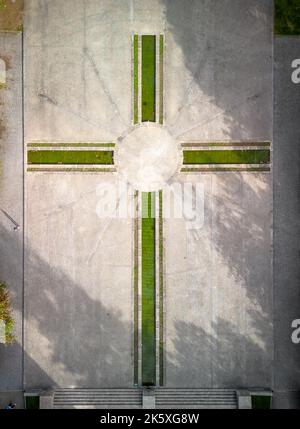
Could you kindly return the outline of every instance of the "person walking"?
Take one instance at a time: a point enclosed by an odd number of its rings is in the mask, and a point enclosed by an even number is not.
[[[11,402],[5,407],[5,410],[11,410],[16,409],[16,404],[15,404]]]

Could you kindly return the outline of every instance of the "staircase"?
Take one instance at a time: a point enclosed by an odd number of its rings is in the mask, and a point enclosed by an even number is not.
[[[142,408],[142,389],[128,388],[130,389],[57,389],[54,394],[53,407],[57,409],[85,408],[90,409],[116,409],[120,408],[129,409]]]
[[[139,409],[143,408],[143,389],[139,388],[130,388],[126,389],[57,389],[54,394],[53,407],[57,409],[70,409],[74,408],[85,409]],[[154,388],[155,402],[155,409],[237,409],[238,405],[237,394],[235,390],[221,389],[186,389]]]
[[[167,409],[182,409],[186,408],[201,409],[237,409],[238,407],[237,394],[235,390],[221,389],[176,389],[160,388],[156,390],[156,408]]]

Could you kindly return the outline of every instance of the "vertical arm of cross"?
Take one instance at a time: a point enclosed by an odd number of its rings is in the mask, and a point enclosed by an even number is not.
[[[134,258],[135,324],[134,354],[135,358],[135,384],[148,385],[163,385],[163,238],[162,205],[163,197],[162,192],[145,192],[139,193],[135,192],[135,201],[141,208],[135,212],[141,215],[141,222],[135,221],[135,235],[134,242],[135,254]],[[134,34],[132,39],[133,53],[133,124],[137,126],[145,122],[152,122],[162,125],[164,121],[163,90],[164,35],[140,35]],[[138,255],[140,251],[141,263],[139,268],[138,261]],[[137,283],[140,278],[140,289]],[[136,226],[140,223],[140,229]]]

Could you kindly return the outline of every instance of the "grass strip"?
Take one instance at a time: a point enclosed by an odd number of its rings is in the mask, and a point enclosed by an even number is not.
[[[155,218],[153,214],[155,207],[155,193],[142,193],[142,384],[147,386],[156,384],[156,355],[155,314],[155,240]]]
[[[252,409],[271,409],[271,406],[272,398],[273,397],[264,395],[265,396],[252,395],[251,397],[252,405]]]
[[[40,397],[38,396],[26,396],[25,399],[25,408],[28,410],[35,410],[40,408]]]
[[[280,35],[300,35],[300,4],[299,0],[275,0],[275,34]]]
[[[159,104],[159,123],[163,125],[164,115],[164,96],[163,98],[164,90],[164,81],[163,77],[164,73],[164,36],[160,34],[159,53]]]
[[[190,151],[187,150],[183,152],[183,162],[185,165],[194,164],[266,164],[270,162],[270,150],[263,150],[257,149],[259,150],[206,150],[196,151],[198,150]]]
[[[62,164],[66,165],[71,164],[85,165],[94,164],[105,164],[114,165],[114,151],[63,151],[43,150],[40,151],[28,151],[28,164]]]
[[[139,76],[139,66],[138,68],[139,62],[139,48],[138,50],[139,40],[138,35],[134,35],[134,42],[133,40],[134,47],[133,45],[134,55],[134,96],[134,124],[138,124],[138,96]]]
[[[138,298],[139,294],[138,286],[139,274],[139,252],[138,254],[139,246],[139,231],[138,208],[139,193],[137,190],[134,195],[135,218],[134,219],[134,271],[133,275],[134,287],[134,384],[137,385],[139,380],[138,379],[138,369],[139,365],[138,361],[139,355],[138,351],[139,345],[138,340],[139,342],[138,327],[138,306],[139,302]]]
[[[142,38],[142,122],[155,122],[156,120],[155,106],[156,102],[155,98],[156,82],[156,36],[148,35],[144,35]]]
[[[163,270],[164,264],[164,257],[163,228],[163,193],[161,190],[159,193],[159,365],[159,369],[160,373],[159,378],[160,382],[160,386],[164,386],[164,334],[163,330],[164,326],[164,274]]]
[[[29,143],[28,142],[27,147],[31,148],[48,147],[53,147],[57,148],[62,147],[75,147],[73,148],[82,147],[87,147],[91,148],[94,147],[109,148],[113,148],[117,145],[114,143]]]

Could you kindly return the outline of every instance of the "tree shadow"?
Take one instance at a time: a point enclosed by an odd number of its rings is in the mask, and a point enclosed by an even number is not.
[[[221,388],[238,389],[261,388],[270,388],[270,375],[265,370],[266,365],[271,364],[270,350],[265,350],[249,338],[239,333],[236,326],[226,320],[219,319],[211,324],[210,334],[196,324],[179,321],[175,323],[175,335],[173,339],[174,351],[168,353],[166,358],[167,378],[167,387],[196,388]],[[256,320],[265,330],[265,321],[270,327],[270,322],[262,320],[257,313]]]
[[[225,320],[219,319],[212,323],[211,334],[193,323],[177,322],[175,326],[176,334],[174,340],[174,352],[169,354],[167,360],[167,387],[200,388],[226,388],[230,389],[265,388],[270,388],[270,377],[264,370],[266,363],[271,362],[269,353],[251,340],[237,332],[236,326]],[[241,344],[245,351],[244,355],[236,351],[241,349]],[[258,323],[264,323],[263,319]]]
[[[198,132],[199,140],[205,135],[203,128],[207,128],[209,140],[218,137],[231,140],[247,139],[261,140],[270,140],[272,136],[272,28],[273,1],[268,0],[261,1],[253,0],[220,1],[216,0],[160,0],[165,10],[166,28],[174,42],[169,45],[171,53],[165,53],[171,64],[167,71],[170,77],[167,90],[176,93],[177,88],[184,87],[179,108],[168,118],[174,133],[183,140],[195,135],[187,130],[194,129]],[[177,69],[173,62],[176,55],[182,56],[186,70],[186,75],[177,75]]]
[[[187,320],[195,320],[194,323],[185,322],[180,309],[173,322],[166,316],[171,325],[167,330],[172,338],[167,338],[166,362],[166,382],[168,387],[224,387],[229,388],[272,387],[273,337],[271,221],[272,215],[272,203],[270,195],[270,177],[264,174],[257,175],[255,180],[251,180],[251,174],[238,173],[205,178],[204,215],[204,227],[187,229],[187,241],[194,250],[193,261],[188,267],[188,271],[183,273],[169,273],[167,279],[167,304],[169,299],[168,293],[176,289],[177,282],[186,282],[186,291],[180,290],[191,303]],[[207,183],[213,184],[212,189]]]
[[[193,269],[197,274],[196,282],[200,296],[202,286],[209,287],[199,258],[206,259],[212,273],[219,270],[204,253],[213,252],[222,263],[221,272],[227,279],[215,278],[218,296],[225,300],[222,309],[214,308],[212,317],[206,302],[202,308],[200,299],[199,312],[205,312],[201,316],[193,313],[192,318],[202,320],[201,325],[176,320],[173,326],[173,338],[166,354],[167,364],[166,378],[168,386],[238,387],[272,387],[273,337],[272,288],[272,243],[271,239],[272,195],[270,175],[255,173],[229,173],[211,177],[211,183],[218,187],[218,194],[214,195],[213,187],[205,193],[205,229],[190,229],[189,234],[195,249],[202,249]],[[190,0],[186,2],[179,0],[161,0],[165,13],[168,48],[166,53],[167,73],[166,91],[170,94],[168,102],[177,106],[166,106],[167,124],[179,141],[207,140],[246,141],[264,141],[272,139],[272,30],[273,2],[268,0],[261,1],[251,0],[244,1]],[[187,70],[182,74],[176,69],[177,57]],[[228,278],[232,278],[232,284],[226,293],[224,285],[228,284]],[[192,272],[186,276],[189,284],[195,277]],[[176,181],[193,180],[194,175],[184,179],[178,176]],[[242,316],[241,327],[236,321]],[[238,309],[235,305],[242,305],[245,310]],[[206,313],[209,320],[203,321]],[[237,325],[231,322],[232,316]]]
[[[30,272],[30,281],[25,281],[25,342],[24,353],[25,389],[46,389],[58,387],[86,387],[90,388],[133,387],[133,373],[131,333],[132,329],[131,324],[125,321],[117,310],[103,305],[99,300],[91,298],[83,288],[70,279],[67,274],[50,266],[35,253],[32,249],[26,248],[25,252]],[[18,343],[11,348],[2,349],[0,370],[6,371],[2,366],[7,366],[8,383],[11,389],[11,375],[13,371],[19,371],[18,389],[22,388],[21,372],[22,364],[22,340],[19,329]],[[11,246],[11,258],[7,259],[8,269],[22,271],[22,267],[18,266],[13,256],[14,250],[19,247],[18,236],[12,234],[4,228],[0,227],[0,235],[2,240]],[[21,296],[21,282],[12,289],[13,301]]]

